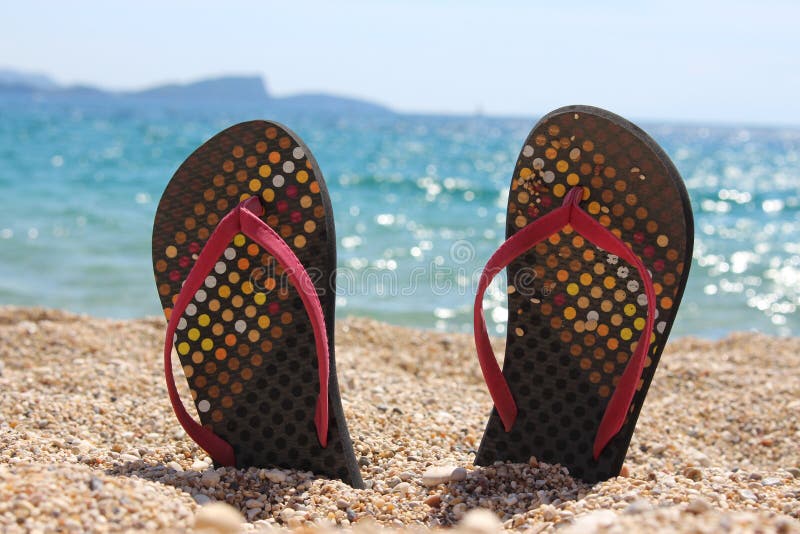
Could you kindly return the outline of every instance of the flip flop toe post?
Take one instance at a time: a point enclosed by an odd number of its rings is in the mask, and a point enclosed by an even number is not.
[[[338,390],[334,354],[334,282],[336,259],[333,213],[322,175],[308,148],[291,130],[273,122],[253,121],[236,125],[211,138],[182,164],[169,183],[158,206],[153,233],[153,262],[157,286],[168,324],[164,355],[168,390],[175,413],[188,435],[207,451],[217,465],[279,467],[307,470],[361,487],[362,482],[345,421]],[[178,396],[170,362],[173,349],[178,354],[200,422],[187,412]]]
[[[572,475],[593,483],[619,474],[641,408],[677,312],[688,275],[693,245],[693,222],[688,196],[679,174],[667,156],[645,132],[622,118],[598,108],[575,106],[555,110],[541,120],[530,133],[516,163],[508,200],[506,241],[490,259],[482,275],[475,306],[475,336],[480,364],[495,404],[475,461],[484,466],[497,461],[527,462],[531,457],[568,467]],[[501,370],[490,347],[482,310],[483,291],[502,268],[507,268],[509,314],[504,364]]]

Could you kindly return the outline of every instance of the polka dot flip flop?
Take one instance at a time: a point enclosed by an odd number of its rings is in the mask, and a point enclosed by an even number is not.
[[[184,430],[221,466],[275,466],[306,470],[342,480],[358,488],[363,485],[342,410],[335,369],[334,340],[336,241],[330,200],[321,173],[307,146],[287,128],[272,122],[254,121],[232,126],[197,149],[176,171],[160,200],[153,230],[153,260],[157,287],[168,323],[164,361],[170,400]],[[188,414],[179,398],[172,373],[171,358],[173,347],[177,351],[201,423]]]
[[[498,461],[527,462],[531,456],[568,467],[572,475],[593,483],[619,474],[636,422],[677,311],[687,281],[693,246],[693,220],[688,195],[679,173],[664,152],[645,132],[622,118],[599,108],[576,106],[559,109],[542,118],[529,135],[516,164],[508,200],[506,240],[488,262],[482,275],[475,303],[475,339],[481,367],[495,405],[475,461],[482,466]],[[483,294],[495,274],[508,267],[508,327],[504,365],[501,371],[490,346],[482,309]]]

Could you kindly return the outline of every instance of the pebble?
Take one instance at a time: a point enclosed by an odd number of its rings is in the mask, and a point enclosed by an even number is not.
[[[172,461],[167,463],[167,467],[177,472],[184,472],[183,468],[179,463],[175,461]]]
[[[490,534],[503,530],[503,525],[497,515],[490,511],[479,508],[474,510],[470,510],[464,517],[459,525],[459,530],[466,533],[483,534]]]
[[[565,468],[532,458],[522,464],[471,465],[485,428],[490,401],[476,365],[464,366],[475,350],[471,335],[413,331],[358,318],[337,321],[338,366],[344,409],[366,487],[363,491],[304,471],[276,468],[214,469],[206,454],[184,434],[166,401],[159,355],[163,349],[163,318],[128,321],[87,319],[59,312],[0,307],[0,361],[5,361],[0,396],[0,531],[189,531],[209,506],[225,503],[232,508],[234,521],[226,530],[258,533],[287,527],[327,533],[335,527],[370,534],[409,528],[420,534],[427,528],[489,534],[507,528],[530,533],[573,530],[582,521],[610,532],[702,532],[710,529],[749,532],[798,532],[800,457],[795,421],[800,383],[800,339],[741,334],[713,342],[691,339],[671,339],[643,409],[620,477],[589,485],[571,477]],[[434,466],[445,467],[447,477],[428,487],[423,478]],[[19,327],[20,316],[36,326],[35,333],[27,336]],[[481,511],[488,514],[486,524],[470,524],[470,516]],[[689,467],[700,470],[698,481],[684,476]],[[185,380],[178,380],[179,391],[189,399]],[[772,442],[767,450],[761,442],[766,435]],[[205,532],[226,531],[206,525]],[[386,413],[374,407],[385,403]]]
[[[503,498],[503,503],[508,507],[512,507],[518,503],[519,499],[517,495],[516,494],[512,494]]]
[[[406,494],[407,493],[411,490],[411,484],[407,482],[403,482],[396,484],[393,488],[393,492],[396,493]]]
[[[756,495],[751,490],[747,489],[744,489],[739,491],[739,495],[743,498],[750,501],[756,501],[758,500]]]
[[[456,482],[463,481],[467,478],[467,470],[463,467],[456,467],[452,472],[450,476],[450,481]]]
[[[238,510],[227,504],[218,502],[202,506],[198,511],[195,517],[194,528],[196,532],[220,534],[232,534],[241,532],[242,530],[244,519]]]
[[[542,516],[545,521],[553,521],[557,515],[555,509],[552,505],[546,504],[541,507]]]
[[[201,481],[204,486],[210,488],[218,486],[220,484],[221,478],[220,474],[214,470],[208,470],[203,472],[201,476]]]
[[[662,443],[656,443],[651,445],[648,451],[651,454],[660,456],[664,454],[667,449],[667,445]]]
[[[209,465],[205,462],[200,460],[196,460],[191,464],[191,469],[197,471],[203,471],[207,469]]]
[[[706,512],[711,509],[711,505],[705,499],[699,498],[695,498],[688,502],[686,509],[687,511],[693,514],[701,514]]]
[[[641,514],[648,511],[653,508],[652,504],[649,501],[641,499],[637,499],[630,504],[624,509],[623,513],[630,515]]]
[[[430,496],[425,499],[424,504],[425,504],[433,508],[434,508],[438,507],[441,503],[441,499],[440,495],[436,494]]]
[[[285,523],[287,523],[291,517],[292,518],[295,514],[295,510],[291,508],[287,507],[280,512],[279,516],[281,520]]]
[[[467,511],[467,505],[462,502],[453,506],[452,511],[453,515],[456,520],[460,520],[464,516]]]
[[[703,476],[702,472],[699,468],[695,467],[689,467],[683,471],[684,476],[694,481],[698,481],[702,480]]]
[[[100,479],[96,477],[92,477],[90,480],[89,486],[92,491],[101,491],[103,488],[103,483]]]
[[[280,484],[286,482],[288,475],[284,471],[275,469],[265,469],[260,472],[263,476],[271,482],[276,484]]]
[[[249,499],[244,502],[247,509],[263,509],[264,505],[265,504],[256,499]]]
[[[454,475],[461,478],[457,480],[463,480],[466,476],[466,470],[461,469],[464,471],[462,476],[461,470],[457,473],[455,472],[459,469],[455,466],[441,466],[428,468],[422,475],[422,482],[424,486],[431,487],[441,484],[445,484],[453,480]]]
[[[598,510],[576,518],[571,528],[577,532],[591,533],[611,526],[617,518],[616,514],[610,510]]]

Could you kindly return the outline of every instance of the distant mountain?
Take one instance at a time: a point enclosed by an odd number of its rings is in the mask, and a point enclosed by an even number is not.
[[[8,86],[20,88],[29,87],[41,90],[53,90],[58,88],[58,84],[49,77],[43,74],[33,73],[25,73],[9,69],[4,69],[0,68],[0,87],[8,87]]]
[[[394,113],[388,108],[378,104],[357,99],[321,93],[292,95],[285,97],[274,97],[270,95],[261,76],[229,76],[202,80],[185,84],[169,84],[138,91],[109,91],[90,86],[61,86],[45,75],[24,73],[8,69],[0,69],[0,99],[5,95],[43,100],[88,99],[99,102],[117,101],[122,102],[145,102],[152,105],[173,105],[205,103],[217,105],[248,103],[283,110],[307,110],[315,112],[389,114]]]
[[[308,93],[279,98],[273,100],[280,102],[282,107],[298,109],[318,109],[322,111],[326,111],[342,113],[356,113],[360,112],[383,113],[392,113],[392,111],[381,105],[354,98],[337,96],[321,93]]]
[[[217,101],[228,98],[244,99],[256,102],[265,101],[270,99],[261,78],[257,76],[233,76],[220,78],[203,80],[186,84],[172,84],[160,86],[140,91],[126,93],[124,95],[139,99],[156,100],[166,100],[189,99],[195,101],[213,100]]]

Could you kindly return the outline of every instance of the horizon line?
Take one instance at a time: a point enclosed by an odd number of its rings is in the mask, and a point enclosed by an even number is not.
[[[539,119],[550,111],[529,114],[483,111],[481,105],[475,105],[476,111],[398,109],[392,105],[368,96],[361,96],[320,89],[312,89],[300,92],[271,93],[268,83],[269,77],[263,73],[253,72],[249,73],[237,72],[210,74],[188,79],[176,79],[150,83],[139,86],[123,88],[112,88],[98,83],[81,81],[69,83],[60,81],[51,74],[41,71],[31,71],[7,65],[0,65],[0,72],[4,71],[27,76],[43,76],[56,86],[56,90],[63,89],[90,88],[111,94],[137,93],[172,86],[187,86],[207,81],[236,78],[259,78],[267,98],[286,98],[296,96],[307,96],[322,95],[354,100],[367,104],[379,106],[394,114],[412,117],[481,118],[514,120]],[[800,129],[800,122],[764,122],[745,120],[740,122],[716,119],[696,119],[684,118],[672,119],[653,117],[642,117],[632,116],[634,121],[644,124],[664,126],[728,128],[785,128],[793,130]],[[54,90],[34,87],[43,91]]]

